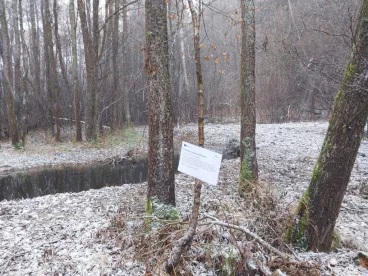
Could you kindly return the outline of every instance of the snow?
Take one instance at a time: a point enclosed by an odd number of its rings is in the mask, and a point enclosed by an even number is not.
[[[84,191],[80,193],[50,195],[39,198],[0,202],[0,275],[24,275],[30,273],[37,275],[63,274],[68,275],[143,275],[147,264],[137,256],[141,249],[140,241],[144,232],[144,210],[146,183]],[[261,181],[268,184],[276,195],[277,208],[269,212],[273,217],[282,217],[281,211],[288,207],[291,211],[307,186],[327,128],[327,122],[308,122],[266,125],[257,125],[257,150]],[[368,140],[363,140],[336,226],[344,245],[350,248],[341,249],[331,253],[302,253],[298,256],[306,261],[318,263],[326,275],[368,275],[368,270],[356,265],[353,259],[357,254],[357,250],[368,251],[368,198],[359,192],[368,180]],[[40,151],[40,145],[27,148],[22,151],[14,151],[7,142],[0,145],[0,174],[11,171],[65,163],[85,163],[125,154],[127,149],[123,146],[119,145],[104,149],[87,148],[76,143],[66,142],[61,145],[47,145]],[[257,228],[261,224],[259,215],[252,206],[237,195],[237,179],[240,163],[239,159],[223,161],[217,186],[203,185],[201,213],[206,212],[232,223],[240,224],[264,236],[266,229]],[[233,138],[239,139],[240,128],[238,124],[206,124],[205,129],[205,143],[209,149],[221,151],[227,142]],[[194,182],[192,178],[183,174],[176,174],[177,207],[183,219],[190,216]],[[235,248],[230,246],[231,233],[225,229],[211,228],[213,236],[220,235],[216,242],[222,246],[212,248],[212,254],[217,255],[222,250],[228,253]],[[175,130],[175,144],[180,146],[181,140],[194,143],[196,139],[197,126],[193,124]],[[192,270],[194,275],[216,275],[203,263],[195,261],[186,263],[188,271]],[[112,221],[121,221],[123,226],[111,234]],[[202,225],[198,242],[202,240],[208,225]],[[186,254],[197,254],[199,245],[195,245],[193,251]]]

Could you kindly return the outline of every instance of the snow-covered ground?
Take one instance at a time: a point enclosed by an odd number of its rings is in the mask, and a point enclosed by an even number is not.
[[[138,138],[135,142],[124,143],[121,137],[117,138],[116,141],[100,141],[95,143],[82,142],[78,143],[74,142],[74,133],[67,129],[62,134],[63,143],[55,143],[53,138],[50,134],[46,134],[42,131],[32,132],[27,136],[26,145],[24,149],[14,149],[9,142],[0,142],[0,175],[22,170],[28,170],[34,168],[47,166],[49,167],[67,164],[73,165],[84,164],[101,161],[114,156],[123,156],[132,148],[138,147],[140,151],[147,151],[147,143],[144,142],[147,135],[147,130],[144,126],[135,128]],[[113,140],[113,137],[108,136],[105,140],[109,139]]]
[[[133,258],[140,254],[140,235],[143,231],[143,220],[146,183],[88,191],[75,194],[50,195],[39,198],[0,202],[0,275],[49,275],[53,274],[82,275],[143,275],[148,264]],[[257,125],[257,137],[258,159],[261,181],[268,183],[278,196],[277,205],[288,206],[291,210],[306,188],[327,128],[327,122],[309,122],[266,125]],[[34,144],[21,151],[14,151],[8,143],[2,143],[0,150],[0,174],[15,170],[68,163],[87,163],[126,153],[127,147],[117,145],[104,149],[97,149],[69,142],[57,145],[44,144],[36,137],[32,137]],[[368,252],[368,197],[360,192],[366,184],[368,176],[368,141],[363,139],[338,221],[337,226],[344,245]],[[218,186],[203,185],[201,212],[208,212],[224,219],[228,218],[248,227],[252,227],[258,218],[237,194],[237,176],[239,169],[239,159],[223,161]],[[304,253],[299,257],[319,263],[323,272],[332,275],[368,275],[368,270],[356,265],[353,260],[357,252],[346,249],[329,254],[318,254]],[[240,127],[236,124],[206,124],[205,129],[205,143],[208,147],[220,151],[231,138],[239,139]],[[190,213],[193,190],[193,179],[179,173],[176,177],[177,207],[184,218]],[[181,140],[195,143],[197,127],[193,124],[175,130],[176,145],[180,145]],[[193,271],[195,275],[214,275],[203,264],[197,262]],[[120,232],[116,235],[108,235],[107,228],[115,221]]]

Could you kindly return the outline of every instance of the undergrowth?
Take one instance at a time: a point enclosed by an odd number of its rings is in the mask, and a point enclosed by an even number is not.
[[[270,252],[254,240],[249,238],[244,232],[216,225],[212,221],[202,215],[200,219],[196,235],[188,248],[183,252],[181,260],[173,275],[193,275],[193,267],[199,271],[211,271],[216,275],[249,275],[254,269],[259,270],[263,265],[266,270],[272,263],[272,269],[288,269],[293,266],[286,260],[275,262],[273,258],[269,260]],[[204,203],[206,209],[211,210],[211,216],[215,216],[220,220],[229,224],[246,226],[249,230],[255,233],[272,246],[284,252],[291,252],[284,242],[284,235],[293,215],[285,208],[280,207],[275,196],[271,192],[267,184],[260,183],[246,193],[243,198],[235,196],[235,202],[231,202],[229,207],[219,199]],[[152,216],[154,207],[150,216],[156,227],[151,227],[149,232],[145,232],[145,224],[146,212],[142,209],[142,217],[136,219],[135,224],[140,226],[140,231],[136,232],[132,244],[134,244],[134,259],[145,265],[147,275],[167,275],[163,269],[173,247],[174,242],[181,238],[185,231],[189,222],[188,216],[181,219],[177,216]],[[107,230],[100,234],[99,238],[103,237],[107,240],[118,240],[124,244],[120,237],[127,236],[127,219],[117,216],[113,217]],[[303,270],[314,269],[312,265],[301,266]]]
[[[133,148],[137,144],[140,139],[140,135],[139,134],[134,128],[130,127],[131,128],[124,128],[123,130],[111,131],[105,135],[101,135],[96,138],[89,141],[88,142],[88,146],[86,147],[93,148],[107,148],[113,146],[117,146],[123,144],[129,148]]]

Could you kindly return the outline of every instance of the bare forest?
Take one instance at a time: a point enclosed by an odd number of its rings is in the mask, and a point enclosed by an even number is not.
[[[4,1],[1,13],[3,75],[1,83],[0,106],[0,138],[10,137],[12,132],[18,132],[18,141],[25,140],[27,131],[34,129],[45,129],[53,132],[56,139],[63,139],[63,127],[70,125],[74,127],[77,141],[81,139],[81,129],[86,140],[96,137],[103,128],[119,129],[128,124],[145,124],[147,119],[147,83],[144,69],[145,57],[145,14],[144,3],[140,1],[76,1],[58,0],[40,1]],[[312,1],[265,0],[256,2],[256,81],[257,123],[270,123],[311,120],[328,117],[350,53],[350,44],[359,1]],[[200,41],[206,116],[208,121],[218,121],[238,118],[240,113],[239,98],[241,35],[239,2],[235,1],[211,1],[203,3],[203,12]],[[181,1],[168,1],[168,30],[171,88],[171,99],[174,109],[174,123],[179,125],[196,121],[197,113],[196,73],[194,55],[192,26],[188,4]]]
[[[368,163],[367,158],[368,92],[368,0],[11,0],[0,0],[0,235],[0,274],[9,275],[277,275],[367,275],[368,263]]]

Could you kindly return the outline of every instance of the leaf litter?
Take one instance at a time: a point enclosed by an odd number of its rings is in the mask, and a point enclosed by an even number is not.
[[[245,200],[237,195],[237,181],[240,159],[223,160],[218,186],[203,185],[200,225],[195,239],[183,256],[183,260],[178,270],[178,275],[229,275],[255,269],[256,275],[267,275],[270,268],[292,275],[368,275],[366,253],[368,249],[368,200],[363,188],[367,185],[368,171],[368,141],[363,139],[336,227],[341,237],[343,247],[330,253],[292,252],[282,239],[285,227],[292,217],[293,208],[306,188],[327,128],[327,122],[309,122],[265,125],[257,125],[257,151],[262,187],[251,192]],[[39,198],[0,202],[0,275],[22,275],[26,274],[41,275],[150,275],[163,275],[163,265],[171,247],[171,242],[182,234],[190,217],[194,183],[191,177],[181,174],[176,174],[177,207],[182,219],[180,222],[170,222],[146,235],[144,231],[146,183],[111,187],[71,194],[47,195]],[[229,140],[239,137],[240,129],[239,124],[207,124],[205,129],[206,147],[220,152]],[[260,236],[270,244],[290,254],[294,253],[298,260],[281,260],[239,231],[214,225],[202,215],[208,214],[225,222],[245,227]],[[180,145],[181,140],[196,143],[196,125],[192,124],[175,130],[175,144]],[[32,166],[44,166],[52,157],[56,162],[63,163],[63,159],[43,153],[43,158],[32,160]],[[101,154],[95,149],[96,160],[110,157],[108,153]],[[1,154],[0,161],[11,169],[13,163],[6,164],[7,157]],[[2,146],[1,151],[10,150]]]

